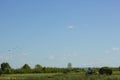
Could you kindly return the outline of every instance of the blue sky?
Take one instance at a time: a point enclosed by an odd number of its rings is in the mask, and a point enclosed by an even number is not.
[[[75,67],[89,67],[87,66],[94,67],[109,66],[116,67],[120,66],[120,36],[119,38],[120,30],[120,1],[118,0],[0,0],[0,63],[4,62],[8,62],[10,63],[12,67],[17,68],[22,66],[26,63],[28,63],[32,68],[36,64],[41,64],[42,66],[61,67],[66,67],[67,63],[71,62],[74,68]]]

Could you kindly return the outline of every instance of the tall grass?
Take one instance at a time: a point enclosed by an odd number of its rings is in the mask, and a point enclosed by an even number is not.
[[[110,76],[106,75],[93,75],[87,76],[83,73],[69,73],[65,74],[59,73],[52,74],[54,73],[51,73],[47,74],[18,74],[6,75],[2,75],[0,78],[0,80],[120,80],[120,75],[117,74],[116,76],[115,74]]]

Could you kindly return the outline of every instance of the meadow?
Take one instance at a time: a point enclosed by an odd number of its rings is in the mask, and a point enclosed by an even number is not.
[[[85,73],[81,72],[77,73],[41,73],[35,74],[37,73],[33,74],[2,74],[0,78],[0,80],[120,80],[120,72],[115,72],[111,75],[102,75],[96,74],[98,75],[92,75],[86,76]]]

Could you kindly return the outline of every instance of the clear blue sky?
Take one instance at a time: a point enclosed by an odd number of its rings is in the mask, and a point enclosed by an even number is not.
[[[10,63],[12,67],[13,67],[17,68],[22,66],[26,63],[28,63],[33,68],[35,64],[41,64],[42,66],[61,67],[66,67],[67,63],[70,62],[72,63],[73,67],[86,67],[90,66],[94,67],[107,66],[113,66],[117,67],[120,66],[120,10],[120,0],[0,0],[0,63],[4,62],[5,61]]]

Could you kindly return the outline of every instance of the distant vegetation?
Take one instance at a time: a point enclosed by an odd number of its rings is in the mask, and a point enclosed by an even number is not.
[[[97,74],[98,73],[104,75],[102,74],[111,75],[112,74],[112,70],[120,71],[120,67],[116,68],[103,67],[101,68],[87,68],[89,69],[85,68],[87,69],[83,68],[72,68],[72,64],[70,63],[68,63],[67,68],[63,68],[49,67],[43,67],[39,64],[36,64],[34,68],[31,68],[28,64],[24,64],[21,68],[15,69],[12,68],[9,64],[10,63],[5,62],[1,64],[0,74],[16,74],[31,73],[63,73],[76,72],[76,73],[81,72],[86,72],[87,75]]]
[[[21,68],[15,69],[10,66],[9,63],[5,62],[1,64],[0,73],[1,77],[0,75],[0,80],[120,80],[120,67],[116,68],[105,67],[97,68],[73,68],[71,63],[68,63],[67,68],[63,68],[49,67],[44,67],[39,64],[36,64],[34,68],[31,68],[28,64],[24,64]]]
[[[112,73],[112,69],[108,67],[103,67],[99,69],[99,73],[103,75],[106,74],[107,75],[111,75]]]
[[[73,72],[77,72],[84,71],[84,69],[80,68],[72,68],[72,64],[70,63],[68,64],[68,68],[64,68],[50,67],[43,67],[39,64],[36,64],[34,68],[31,68],[28,64],[24,64],[21,68],[16,69],[10,68],[12,67],[8,64],[10,63],[5,62],[7,63],[2,63],[1,65],[0,74],[19,74],[32,73],[64,73]]]

